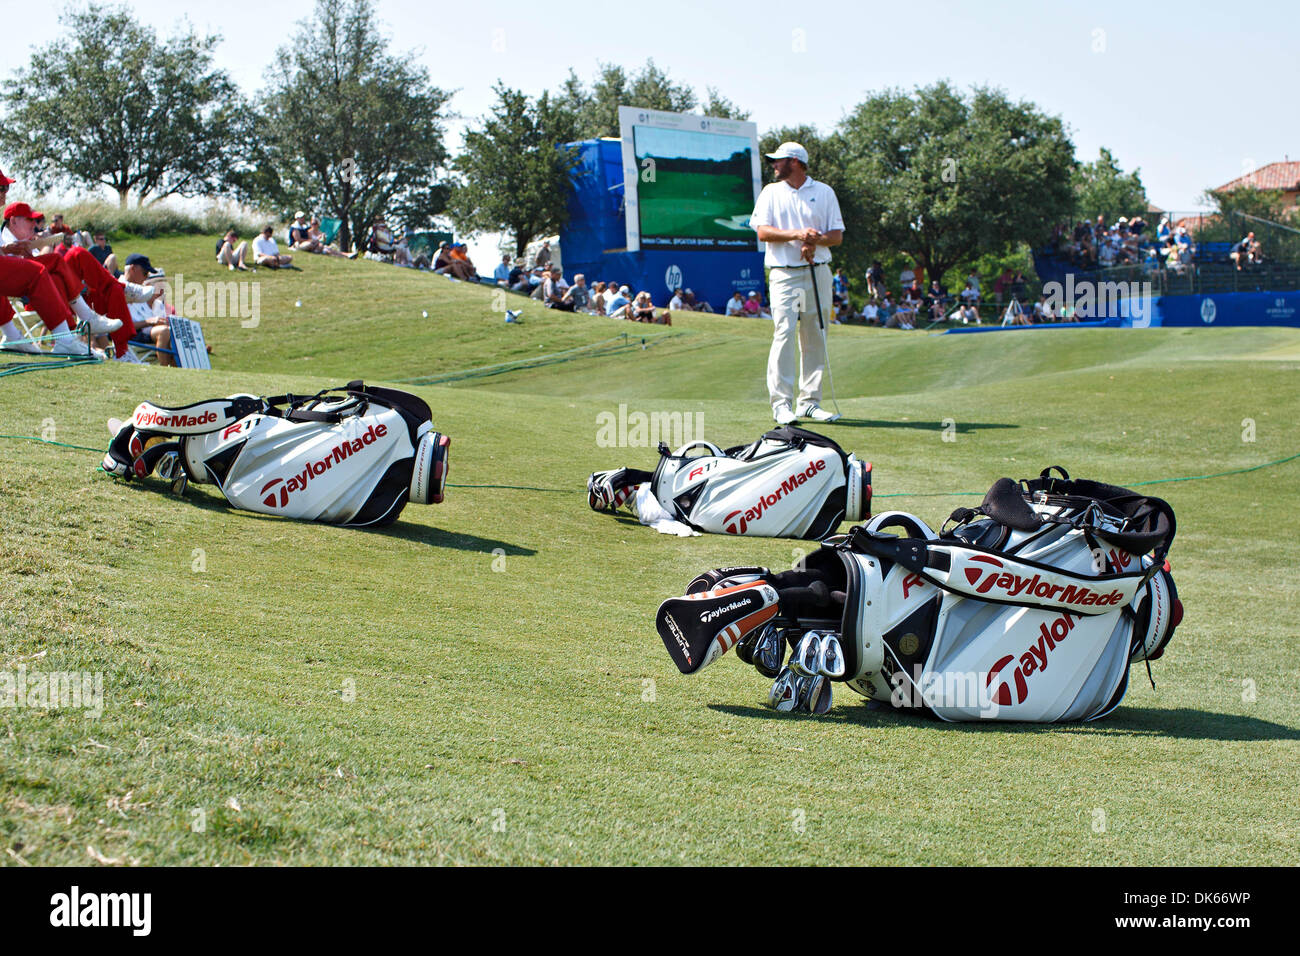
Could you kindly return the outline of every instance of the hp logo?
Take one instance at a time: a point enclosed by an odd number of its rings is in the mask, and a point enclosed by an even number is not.
[[[678,265],[675,264],[668,267],[665,274],[665,283],[670,292],[682,287],[683,275],[682,271]]]

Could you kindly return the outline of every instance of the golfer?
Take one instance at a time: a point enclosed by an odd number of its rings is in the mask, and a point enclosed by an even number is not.
[[[775,422],[786,425],[801,417],[820,422],[834,421],[840,416],[820,407],[823,374],[827,371],[824,304],[832,303],[831,247],[841,244],[844,226],[838,200],[832,188],[807,176],[808,154],[800,144],[787,141],[766,157],[773,162],[776,181],[763,188],[750,219],[760,241],[766,244],[765,265],[770,271],[771,310],[774,322],[774,336],[767,369],[767,384]],[[797,404],[794,386],[799,363],[795,345],[796,328],[802,361]]]

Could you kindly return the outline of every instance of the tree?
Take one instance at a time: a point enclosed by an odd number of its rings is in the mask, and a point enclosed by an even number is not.
[[[93,7],[66,11],[60,18],[65,39],[35,51],[5,96],[4,149],[37,191],[57,185],[113,188],[124,208],[132,191],[140,202],[176,194],[188,196],[213,191],[224,183],[229,166],[225,158],[245,140],[249,117],[228,74],[213,67],[212,52],[220,37],[185,31],[161,42],[152,29],[136,22],[126,7]]]
[[[1263,190],[1249,187],[1219,192],[1207,190],[1203,197],[1216,208],[1195,232],[1197,242],[1236,242],[1252,230],[1260,240],[1266,258],[1294,262],[1300,260],[1300,237],[1294,230],[1300,227],[1300,205],[1287,202],[1285,193],[1279,190]]]
[[[1148,199],[1138,170],[1124,174],[1110,151],[1103,147],[1094,162],[1081,165],[1076,169],[1073,179],[1079,217],[1092,221],[1099,215],[1105,215],[1107,223],[1112,223],[1122,216],[1144,215],[1148,207]]]
[[[514,238],[516,255],[522,255],[531,240],[557,231],[567,220],[568,174],[577,161],[577,150],[560,145],[578,138],[574,114],[544,93],[534,104],[523,92],[498,83],[493,87],[498,99],[490,114],[483,118],[479,128],[466,131],[462,150],[452,165],[461,178],[451,196],[450,213],[458,228],[469,232],[506,231]]]
[[[397,215],[408,225],[424,226],[445,208],[450,188],[439,180],[438,169],[447,161],[442,112],[451,94],[431,85],[427,71],[415,64],[412,55],[393,56],[376,22],[372,0],[318,0],[312,19],[301,23],[293,43],[279,50],[262,99],[258,149],[241,182],[246,196],[287,209],[297,205],[327,210],[341,220],[340,243],[346,249],[376,214]]]
[[[616,137],[620,135],[618,107],[625,106],[672,112],[689,112],[697,108],[699,101],[691,87],[673,82],[666,73],[658,68],[651,58],[640,71],[629,77],[622,66],[602,64],[591,89],[587,89],[571,70],[556,99],[557,105],[573,113],[579,138]],[[735,113],[739,112],[735,105],[710,89],[710,102],[722,106]]]
[[[954,265],[1022,241],[1036,245],[1046,239],[1052,226],[1067,218],[1075,207],[1070,178],[1074,168],[1073,147],[1059,118],[1045,115],[1029,103],[1009,101],[1001,91],[978,87],[965,97],[943,81],[910,93],[892,90],[870,95],[844,119],[830,141],[831,152],[844,170],[841,203],[845,208],[845,253],[856,266],[864,265],[870,252],[904,251],[933,278],[939,278]]]

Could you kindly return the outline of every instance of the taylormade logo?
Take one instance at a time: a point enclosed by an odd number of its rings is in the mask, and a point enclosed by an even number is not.
[[[1077,606],[1092,606],[1115,605],[1121,602],[1124,596],[1122,591],[1114,590],[1107,594],[1096,592],[1085,586],[1053,584],[1050,580],[1043,580],[1040,574],[1035,574],[1031,577],[1023,577],[1001,570],[1004,566],[999,560],[988,556],[978,555],[969,560],[993,566],[981,581],[983,570],[978,567],[966,567],[964,573],[968,582],[974,586],[977,594],[990,594],[995,599],[1022,597],[1032,597]]]
[[[50,899],[52,909],[49,920],[52,927],[130,927],[135,937],[148,936],[151,931],[151,893],[82,893],[77,885],[73,885],[68,893],[56,893]]]
[[[702,623],[708,623],[737,609],[750,606],[753,602],[750,598],[745,598],[727,605],[701,614],[700,619]]]
[[[165,430],[169,428],[195,427],[212,423],[216,421],[217,417],[214,411],[208,411],[198,416],[179,414],[163,414],[151,411],[145,412],[138,411],[134,417],[134,423],[136,427],[141,429],[148,428],[156,430]]]
[[[307,487],[312,478],[323,474],[335,464],[341,463],[353,455],[362,452],[365,447],[386,436],[388,430],[385,424],[372,425],[357,439],[342,441],[320,460],[306,463],[302,471],[286,480],[278,477],[266,483],[260,490],[265,496],[262,503],[271,508],[287,506],[290,495]]]
[[[792,474],[786,479],[771,493],[760,495],[754,505],[743,511],[735,511],[725,517],[726,525],[725,530],[730,534],[745,534],[749,521],[758,521],[767,510],[774,506],[784,497],[826,469],[826,460],[818,459],[808,465],[807,469]]]
[[[1003,672],[1015,662],[1014,670],[1010,675],[1015,687],[1015,704],[1024,704],[1029,692],[1027,678],[1048,668],[1049,654],[1068,636],[1079,616],[1066,612],[1049,623],[1041,623],[1038,641],[1030,646],[1018,659],[1012,655],[1006,655],[994,664],[986,679],[986,686],[992,687],[995,680],[1002,679],[996,694],[990,694],[992,700],[1002,706],[1009,706],[1013,703],[1011,686]]]

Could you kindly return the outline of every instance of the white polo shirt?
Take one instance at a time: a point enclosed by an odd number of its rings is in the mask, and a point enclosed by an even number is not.
[[[750,227],[768,226],[783,230],[814,228],[822,233],[845,229],[837,197],[830,186],[808,177],[797,190],[782,182],[771,183],[762,190],[750,218]],[[805,264],[800,255],[801,243],[797,241],[765,243],[765,267],[799,266]],[[829,247],[817,246],[814,256],[815,263],[828,263],[832,257]]]

